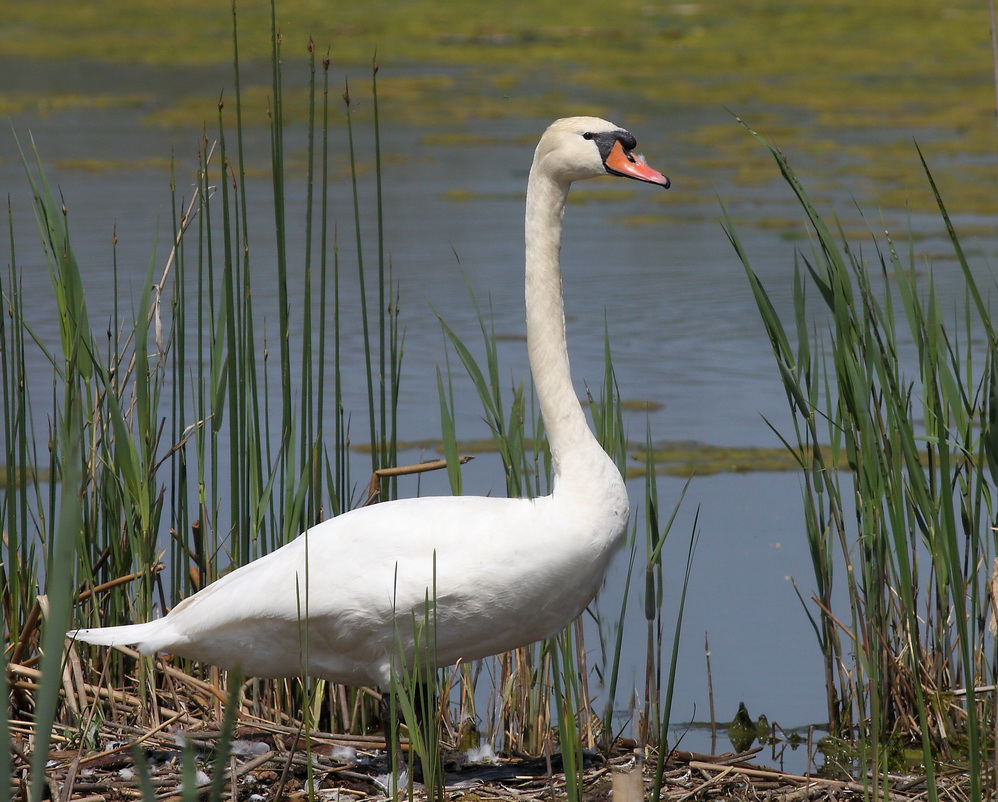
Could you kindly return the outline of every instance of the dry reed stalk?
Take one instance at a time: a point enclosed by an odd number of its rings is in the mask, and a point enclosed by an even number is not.
[[[88,694],[94,698],[112,699],[117,702],[138,709],[143,708],[143,703],[139,698],[125,692],[94,685],[85,684],[85,688]],[[10,663],[7,668],[9,673],[14,676],[24,678],[12,681],[12,686],[26,690],[36,691],[40,687],[37,681],[41,680],[42,674],[39,670],[27,666]]]
[[[691,761],[689,765],[691,769],[707,773],[722,772],[714,776],[716,780],[729,775],[742,775],[746,778],[768,780],[801,785],[806,789],[813,788],[824,788],[826,793],[834,788],[864,795],[870,794],[870,787],[858,782],[829,779],[812,776],[795,775],[788,773],[739,765],[722,766],[715,763],[700,761]],[[885,798],[889,800],[910,800],[909,796],[889,792]]]
[[[372,472],[372,476],[369,484],[367,498],[361,506],[368,506],[376,502],[380,496],[380,483],[382,479],[433,471],[447,468],[447,459],[437,459],[419,463],[401,466],[395,466],[380,468]],[[462,465],[474,459],[474,455],[461,455],[458,462]]]
[[[583,624],[581,616],[573,622],[574,644],[576,649],[575,664],[572,670],[577,671],[580,687],[579,696],[580,708],[577,712],[584,748],[589,749],[595,749],[598,741],[598,730],[601,720],[592,708],[592,697],[589,691],[587,660]]]

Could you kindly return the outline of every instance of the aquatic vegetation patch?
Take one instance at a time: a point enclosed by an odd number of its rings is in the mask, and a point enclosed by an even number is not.
[[[848,189],[866,206],[903,209],[910,186],[882,173],[899,159],[909,160],[912,137],[934,158],[975,158],[958,178],[962,210],[994,213],[994,99],[986,6],[969,0],[930,0],[914,9],[902,1],[839,0],[834,6],[753,0],[717,10],[702,3],[662,6],[623,0],[610,15],[603,3],[512,2],[499,19],[486,7],[429,0],[400,4],[381,0],[328,13],[306,0],[285,0],[276,9],[286,62],[306,60],[309,40],[341,70],[368,64],[374,55],[394,73],[382,86],[382,103],[394,122],[437,128],[446,119],[453,132],[475,120],[546,118],[556,108],[559,115],[589,114],[604,106],[627,103],[632,125],[648,115],[725,108],[743,116],[795,154],[804,174],[811,164],[839,180],[842,173],[869,176],[869,182]],[[13,3],[0,38],[9,59],[65,58],[170,65],[216,65],[230,59],[231,8],[180,0],[167,11],[152,0],[132,0],[116,5],[112,19],[94,12],[89,5],[56,0],[44,5]],[[736,125],[711,122],[675,132],[686,146],[679,159],[683,171],[699,181],[684,184],[689,194],[710,202],[718,185],[762,186],[769,180],[757,153],[752,155]],[[270,56],[270,11],[263,6],[239,8],[240,50],[244,62],[257,63]],[[205,120],[204,97],[194,94],[148,112],[146,122],[166,126],[192,125]],[[246,125],[267,124],[269,81],[265,70],[245,71]],[[369,121],[373,110],[363,81],[351,81],[355,119]],[[304,86],[285,89],[288,121],[305,121]],[[32,107],[9,96],[1,102],[15,113]],[[345,88],[339,74],[333,86],[337,94]]]
[[[721,104],[734,108],[773,105],[834,115],[830,126],[873,125],[891,115],[905,112],[946,124],[976,119],[988,106],[980,94],[990,81],[986,7],[979,3],[930,1],[913,8],[900,0],[873,4],[859,0],[842,0],[833,6],[753,1],[729,6],[721,13],[706,4],[689,4],[683,11],[626,0],[615,5],[613,14],[595,0],[570,3],[511,1],[499,20],[488,7],[431,0],[400,4],[380,0],[330,13],[304,0],[284,0],[276,12],[287,58],[303,58],[308,37],[337,64],[366,63],[376,51],[385,62],[499,67],[494,88],[521,89],[530,70],[532,83],[549,84],[553,78],[593,90],[609,89],[657,103]],[[10,4],[3,45],[9,58],[79,58],[168,64],[225,62],[230,58],[231,9],[225,5],[205,6],[192,0],[178,0],[167,8],[151,0],[130,0],[116,5],[111,20],[86,4],[57,0],[44,6],[23,2]],[[270,54],[268,9],[249,6],[240,9],[240,48],[243,59],[264,59]]]
[[[110,171],[126,171],[144,169],[168,170],[171,164],[169,159],[162,158],[130,159],[65,158],[57,160],[53,163],[55,167],[64,170],[73,170],[86,172],[99,173]]]
[[[781,448],[719,446],[689,441],[664,441],[656,444],[650,455],[656,472],[679,477],[704,476],[722,473],[801,471],[801,457]],[[646,470],[644,466],[647,456],[643,449],[632,453],[633,462],[628,465],[628,476],[641,477]],[[843,457],[839,464],[839,468],[849,468]],[[821,449],[827,456],[827,447]]]
[[[568,202],[580,205],[591,203],[605,203],[630,198],[635,196],[635,191],[624,189],[582,189],[573,194]]]
[[[465,188],[452,188],[444,191],[440,193],[440,197],[448,201],[459,203],[465,203],[471,201],[502,200],[518,199],[520,197],[509,194],[499,193],[480,192]]]
[[[423,135],[420,139],[422,144],[465,147],[472,146],[487,146],[505,144],[508,140],[498,136],[491,136],[459,131],[449,130]]]
[[[5,466],[0,466],[0,490],[10,491],[19,489],[32,484],[49,481],[51,474],[48,469],[22,468],[17,468],[10,470]]]
[[[39,93],[35,92],[8,91],[0,93],[0,112],[7,114],[18,114],[31,111],[43,116],[74,110],[89,110],[100,111],[114,108],[139,107],[150,101],[150,96],[135,94],[111,94],[103,93],[89,94],[50,92]]]

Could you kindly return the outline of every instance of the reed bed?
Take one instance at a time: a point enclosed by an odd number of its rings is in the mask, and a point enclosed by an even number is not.
[[[793,431],[778,434],[803,470],[803,497],[815,592],[804,604],[824,657],[829,722],[832,734],[855,743],[854,769],[886,773],[910,766],[904,751],[914,745],[929,780],[927,796],[935,799],[937,773],[958,765],[968,773],[970,799],[980,799],[995,789],[995,674],[998,658],[993,631],[992,567],[995,561],[996,401],[996,342],[986,288],[980,286],[924,159],[922,164],[954,251],[953,268],[964,278],[964,300],[948,309],[935,288],[932,267],[919,263],[911,232],[903,243],[871,223],[868,243],[861,249],[821,216],[782,153],[761,137],[799,201],[809,228],[811,248],[795,257],[793,319],[781,320],[728,219],[726,230],[744,265],[771,344],[793,417]],[[890,795],[886,780],[870,781],[870,793],[878,799]],[[842,459],[849,470],[836,469]]]
[[[0,689],[9,701],[0,718],[5,793],[28,799],[213,798],[260,791],[278,797],[338,788],[358,797],[378,793],[370,770],[372,750],[382,749],[377,693],[299,677],[280,681],[247,680],[183,661],[144,658],[127,649],[62,648],[68,623],[112,625],[153,616],[235,566],[267,553],[316,522],[356,505],[396,497],[399,474],[444,469],[455,494],[462,490],[453,390],[457,370],[471,378],[500,455],[508,495],[530,497],[550,490],[551,460],[528,384],[503,379],[492,322],[476,303],[482,343],[469,345],[441,319],[449,349],[438,377],[443,459],[432,465],[398,466],[396,420],[403,341],[398,324],[399,298],[384,247],[377,115],[373,135],[374,211],[362,208],[351,91],[333,90],[328,63],[309,41],[305,219],[288,219],[285,198],[295,176],[285,159],[282,40],[273,15],[273,80],[270,110],[272,219],[250,219],[236,17],[233,11],[234,93],[218,101],[216,133],[202,137],[191,197],[178,192],[186,168],[173,165],[171,235],[166,260],[150,259],[138,302],[124,300],[112,282],[114,324],[98,334],[91,325],[82,271],[73,253],[66,210],[49,187],[38,154],[23,148],[61,329],[57,348],[36,340],[20,293],[13,235],[8,270],[0,283],[0,402],[3,408],[4,660]],[[783,798],[982,798],[993,786],[995,643],[988,629],[993,543],[995,341],[987,304],[939,199],[968,292],[955,333],[910,247],[872,235],[874,261],[866,260],[824,222],[780,152],[770,149],[808,217],[814,247],[797,258],[795,318],[780,320],[728,220],[728,234],[745,265],[794,415],[794,432],[780,435],[803,472],[807,535],[814,562],[815,597],[805,605],[824,655],[830,727],[858,749],[845,779],[798,777],[753,767],[747,753],[713,758],[670,750],[668,734],[683,609],[663,611],[664,584],[689,585],[696,546],[695,525],[678,576],[667,576],[662,554],[676,514],[657,497],[651,433],[647,433],[643,502],[633,524],[627,585],[608,616],[604,597],[594,603],[602,649],[594,651],[579,620],[556,638],[480,663],[433,671],[415,666],[397,694],[411,749],[421,755],[427,798],[443,798],[442,772],[453,755],[483,740],[516,759],[480,772],[524,796],[586,797],[607,792],[612,774],[631,772],[654,799],[780,793]],[[623,620],[638,588],[645,606],[648,650],[634,742],[616,739]],[[362,331],[366,394],[363,445],[371,460],[370,478],[351,474],[357,438],[343,401],[343,343],[350,326]],[[596,436],[624,471],[628,450],[607,332],[603,386],[589,399]],[[253,290],[256,244],[264,223],[274,226],[277,307],[259,308]],[[339,148],[349,155],[353,234],[341,242],[329,193],[332,154]],[[898,778],[898,755],[915,742],[924,765]],[[43,390],[24,379],[41,356],[54,378]],[[902,324],[918,355],[914,369],[900,359]],[[342,293],[343,270],[357,271],[359,298]],[[301,264],[289,263],[291,237],[306,243]],[[364,239],[364,216],[375,219],[375,243]],[[370,93],[377,114],[377,63],[372,63]],[[819,300],[827,326],[814,323],[812,298]],[[303,326],[292,330],[290,310],[301,311]],[[163,755],[162,766],[148,770],[148,755]],[[301,296],[293,297],[291,276],[301,277]],[[596,683],[602,684],[604,706],[594,705]]]
[[[89,767],[131,762],[135,775],[112,792],[158,799],[168,794],[131,753],[176,745],[173,793],[221,798],[227,777],[243,776],[229,742],[236,724],[300,737],[306,757],[322,756],[322,731],[369,750],[381,747],[377,692],[300,678],[277,681],[246,680],[185,661],[142,657],[129,649],[63,648],[68,626],[111,625],[152,618],[229,570],[273,550],[312,525],[354,505],[395,498],[400,473],[446,468],[454,493],[461,490],[450,360],[438,374],[444,459],[433,465],[398,466],[396,420],[403,342],[398,323],[399,300],[383,241],[376,62],[372,63],[370,90],[375,115],[373,139],[375,209],[361,208],[361,175],[350,91],[333,90],[328,61],[309,40],[305,219],[288,218],[286,196],[299,175],[286,164],[282,39],[272,12],[273,68],[269,110],[272,213],[269,221],[251,218],[244,128],[237,17],[233,6],[233,90],[218,99],[215,132],[201,136],[193,183],[185,166],[174,162],[170,186],[172,217],[166,258],[150,257],[136,301],[119,296],[118,263],[111,286],[113,323],[104,330],[92,327],[83,275],[69,236],[71,215],[48,185],[40,156],[28,142],[21,154],[32,189],[61,332],[55,348],[33,337],[31,315],[20,296],[18,254],[11,229],[10,266],[0,285],[6,314],[0,318],[0,369],[5,481],[0,510],[5,535],[2,579],[5,648],[0,687],[11,703],[0,714],[0,738],[14,745],[0,757],[13,784],[0,789],[33,800],[107,797],[103,786],[89,785]],[[594,749],[611,743],[625,593],[618,621],[600,620],[604,641],[617,644],[594,667],[581,621],[555,639],[480,663],[414,674],[398,690],[402,716],[412,725],[419,702],[436,725],[427,733],[409,727],[409,741],[427,768],[438,747],[486,741],[505,753],[542,755],[547,774],[560,751],[568,797],[582,798]],[[540,419],[524,381],[508,388],[498,364],[495,333],[480,310],[483,361],[441,320],[458,366],[472,378],[501,457],[509,495],[534,496],[550,489],[550,460]],[[655,596],[649,608],[649,672],[640,737],[654,744],[667,735],[671,674],[662,676],[661,545],[668,531],[657,524],[653,472],[649,472],[649,517],[634,524],[633,562],[645,551]],[[597,433],[623,470],[626,447],[607,334],[605,386],[591,404]],[[343,401],[343,343],[354,326],[362,331],[367,405],[354,429]],[[332,156],[345,151],[350,167],[352,236],[340,238],[329,193]],[[277,303],[263,308],[254,295],[254,254],[272,235]],[[371,478],[353,476],[351,455],[359,444],[371,457]],[[47,389],[25,379],[40,358],[52,374]],[[300,783],[293,749],[283,756],[283,782]],[[356,270],[360,297],[344,295],[344,270]],[[303,760],[309,795],[319,787],[311,759]],[[289,239],[304,242],[302,262],[291,264]],[[598,710],[592,683],[611,678]],[[426,795],[439,798],[442,786],[429,774]],[[194,792],[201,769],[213,773],[209,784]],[[361,221],[374,217],[376,234],[372,243]],[[436,689],[432,696],[413,693],[425,681]],[[76,753],[63,774],[59,761],[70,749]],[[201,736],[213,739],[209,755],[197,745]],[[45,767],[51,746],[57,763]]]
[[[475,300],[482,342],[467,343],[440,317],[448,348],[438,374],[442,459],[431,465],[399,466],[396,418],[404,344],[398,321],[399,297],[384,244],[376,61],[371,65],[372,142],[356,142],[351,89],[334,89],[328,60],[308,41],[307,143],[302,178],[286,159],[283,41],[272,9],[272,85],[269,111],[272,215],[251,219],[241,91],[238,24],[233,6],[233,92],[219,99],[213,133],[203,135],[190,196],[181,191],[190,168],[173,164],[169,246],[164,260],[151,256],[137,301],[124,299],[112,282],[113,324],[100,332],[91,325],[83,272],[72,251],[69,220],[29,142],[22,150],[50,272],[61,337],[55,346],[37,340],[19,289],[19,264],[12,231],[9,268],[0,280],[0,402],[2,406],[4,662],[0,688],[11,703],[0,713],[4,793],[27,799],[212,798],[252,793],[298,796],[338,789],[356,796],[400,794],[375,785],[373,751],[382,749],[377,692],[298,677],[279,681],[247,680],[183,661],[63,644],[68,625],[108,625],[152,617],[235,566],[272,551],[308,527],[355,505],[396,498],[400,474],[445,469],[453,492],[462,492],[454,387],[458,375],[470,377],[502,463],[507,494],[530,497],[550,491],[551,459],[528,383],[504,378],[491,321]],[[683,605],[697,547],[695,524],[678,571],[670,575],[662,555],[681,501],[658,498],[651,431],[646,436],[643,496],[632,526],[626,588],[592,606],[601,647],[594,650],[580,619],[552,640],[473,664],[435,671],[416,665],[397,689],[406,747],[420,755],[426,798],[443,798],[443,773],[466,748],[486,741],[507,757],[502,765],[476,769],[498,796],[589,798],[606,793],[618,774],[638,775],[633,787],[657,800],[776,794],[783,798],[982,799],[993,787],[996,643],[988,631],[998,442],[992,428],[998,385],[991,313],[941,199],[935,195],[968,289],[954,329],[910,245],[871,233],[872,261],[825,223],[780,152],[766,143],[801,203],[812,233],[812,249],[797,256],[794,319],[779,319],[729,220],[726,229],[746,268],[793,412],[794,431],[779,435],[804,475],[805,528],[814,563],[815,598],[803,600],[825,660],[829,726],[857,748],[847,777],[831,780],[769,772],[749,764],[750,753],[713,758],[670,750],[669,734]],[[622,624],[636,594],[644,603],[647,642],[644,678],[633,741],[618,739]],[[624,472],[629,450],[606,331],[603,383],[589,400],[596,436]],[[344,401],[344,342],[354,329],[362,334],[366,404],[353,428]],[[264,308],[254,296],[255,260],[264,227],[273,228],[277,302]],[[341,237],[329,192],[333,156],[348,158],[350,235]],[[302,179],[307,200],[303,219],[289,218],[286,197]],[[25,379],[40,358],[53,378],[41,388]],[[663,610],[664,586],[681,587],[678,610]],[[354,476],[356,447],[370,455],[370,473]],[[912,743],[922,756],[921,768],[898,760]],[[343,291],[346,270],[357,271],[357,298]],[[373,180],[373,210],[361,205],[364,180]],[[361,151],[372,153],[373,177],[358,169]],[[301,240],[302,261],[291,263],[289,243]],[[908,340],[916,362],[901,358]]]
[[[50,754],[45,778],[52,794],[97,801],[113,798],[179,799],[190,766],[219,768],[193,777],[200,798],[234,798],[254,794],[273,799],[302,799],[309,793],[308,771],[313,773],[315,795],[385,800],[380,738],[313,730],[306,745],[302,723],[256,716],[235,702],[231,736],[221,731],[212,705],[176,712],[165,703],[160,709],[164,719],[155,727],[138,727],[113,719],[101,724],[112,743],[83,755],[73,742],[60,740]],[[795,774],[762,767],[755,761],[762,756],[763,746],[741,752],[706,755],[678,749],[669,750],[659,777],[653,761],[643,761],[644,749],[634,749],[636,741],[621,741],[609,754],[586,756],[577,791],[586,799],[624,798],[631,801],[649,797],[659,788],[659,798],[678,801],[693,799],[778,799],[794,802],[805,799],[869,800],[869,781]],[[570,784],[559,756],[512,756],[499,761],[468,764],[458,752],[446,752],[443,768],[449,773],[448,798],[472,795],[485,800],[569,798]],[[215,696],[214,704],[223,704],[224,695],[214,686],[164,664],[174,682],[172,703],[191,697]],[[892,801],[915,802],[926,797],[928,778],[923,774],[894,775],[885,783]],[[960,801],[970,798],[968,774],[960,772],[938,775],[935,789],[940,799]],[[74,685],[72,693],[83,694],[74,702],[84,709],[98,688]],[[142,700],[125,692],[117,698],[120,706],[142,707]],[[183,720],[190,728],[182,742],[170,728]],[[426,789],[417,787],[409,798],[418,800],[434,798]],[[32,672],[16,670],[17,683],[31,683]],[[27,760],[29,756],[16,753],[15,760]],[[211,782],[219,783],[215,794]]]

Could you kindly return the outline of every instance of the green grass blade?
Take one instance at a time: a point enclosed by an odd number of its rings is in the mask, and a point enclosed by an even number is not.
[[[75,564],[76,545],[82,530],[82,509],[77,488],[81,486],[80,453],[78,446],[67,452],[62,475],[62,492],[53,558],[47,567],[46,582],[48,609],[43,626],[41,642],[42,649],[41,678],[34,715],[35,741],[31,770],[31,800],[42,800],[45,782],[45,772],[58,703],[62,676],[62,663],[66,632],[69,627],[73,593],[73,568]],[[82,432],[76,442],[80,442]]]

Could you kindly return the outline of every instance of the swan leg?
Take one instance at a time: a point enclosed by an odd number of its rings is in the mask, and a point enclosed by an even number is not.
[[[386,747],[386,754],[389,774],[395,774],[397,769],[396,758],[401,755],[401,747],[399,725],[401,718],[397,703],[395,707],[396,715],[392,717],[392,696],[390,691],[382,691],[379,707]]]

